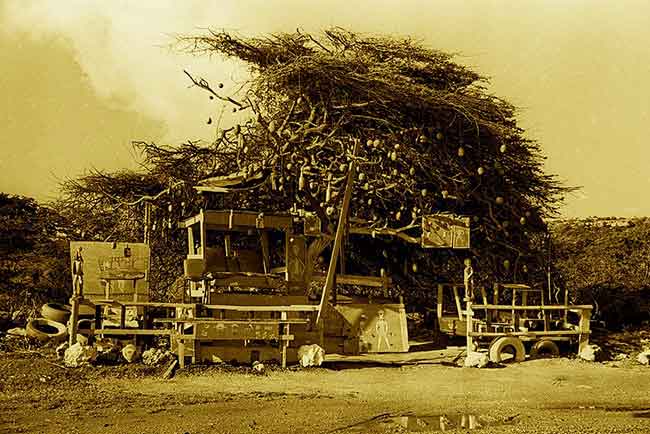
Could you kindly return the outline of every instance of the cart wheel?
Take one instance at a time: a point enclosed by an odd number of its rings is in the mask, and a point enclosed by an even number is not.
[[[504,336],[498,338],[491,343],[489,350],[489,360],[495,363],[510,362],[520,362],[525,360],[525,349],[522,341],[518,338],[510,336]],[[507,354],[511,354],[511,357],[503,357]]]
[[[536,342],[532,347],[530,353],[531,358],[536,359],[541,358],[554,357],[558,357],[560,353],[557,345],[552,340],[543,339]]]

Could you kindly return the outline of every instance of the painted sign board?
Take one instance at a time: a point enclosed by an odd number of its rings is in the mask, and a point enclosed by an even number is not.
[[[251,323],[211,322],[201,323],[199,322],[195,324],[197,339],[214,340],[269,340],[278,339],[280,335],[278,324],[261,323],[263,324]]]
[[[437,213],[423,216],[422,221],[422,232],[421,245],[425,248],[449,248],[466,249],[470,247],[470,221],[469,217],[460,216],[449,213]]]
[[[106,295],[106,288],[109,284],[109,298],[120,301],[133,300],[137,294],[137,301],[148,301],[149,297],[149,286],[148,288],[150,256],[149,245],[142,243],[79,241],[70,241],[70,254],[71,264],[75,264],[75,259],[81,247],[80,253],[83,260],[83,295],[91,300],[96,299],[104,299]],[[74,270],[72,270],[74,280]]]

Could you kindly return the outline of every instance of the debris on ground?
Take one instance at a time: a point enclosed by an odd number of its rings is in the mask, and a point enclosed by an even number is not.
[[[65,354],[65,351],[69,348],[69,344],[67,341],[62,343],[56,348],[55,352],[57,356],[57,359],[63,359]]]
[[[489,358],[487,354],[482,352],[470,352],[465,358],[463,366],[466,367],[471,367],[484,368],[488,366],[489,362]]]
[[[138,356],[138,352],[136,347],[132,344],[127,344],[127,345],[123,347],[121,352],[123,357],[126,361],[127,363],[131,363],[137,360]]]
[[[636,359],[638,363],[639,363],[643,365],[650,365],[650,350],[645,350],[638,355]]]
[[[174,355],[169,350],[158,348],[150,348],[142,353],[141,358],[143,364],[150,366],[155,366],[166,363],[174,358]]]
[[[324,359],[325,353],[323,348],[316,344],[310,345],[303,345],[299,347],[298,352],[298,356],[299,362],[301,367],[317,366],[321,366]]]
[[[594,344],[590,344],[585,347],[578,355],[579,358],[586,361],[593,362],[597,361],[601,361],[603,357],[603,351],[599,346]]]
[[[66,367],[78,367],[89,363],[95,360],[97,356],[97,349],[91,346],[85,345],[81,345],[80,343],[76,343],[67,349],[66,348],[64,355],[64,363]]]
[[[253,371],[259,374],[264,373],[265,369],[265,365],[262,363],[258,361],[254,361],[252,365],[252,367]]]
[[[23,328],[15,327],[17,328],[12,328],[7,330],[6,333],[7,335],[16,336],[22,336],[22,337],[26,336],[26,330],[27,329]]]
[[[177,360],[173,360],[168,367],[164,373],[162,377],[162,378],[166,380],[172,378],[178,365],[178,361]]]

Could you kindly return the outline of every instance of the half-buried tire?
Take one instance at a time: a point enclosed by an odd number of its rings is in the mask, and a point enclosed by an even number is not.
[[[554,357],[558,357],[560,353],[558,346],[552,341],[547,339],[543,339],[536,342],[532,347],[530,353],[531,358],[534,359]]]
[[[26,335],[42,341],[47,341],[51,340],[57,342],[59,342],[65,339],[67,335],[67,327],[60,323],[43,318],[36,318],[38,319],[33,319],[28,322],[26,328]]]
[[[489,350],[489,360],[495,363],[510,362],[520,362],[525,360],[525,348],[522,341],[516,337],[508,336],[504,336],[496,339],[491,343]],[[512,354],[510,358],[506,357],[507,354]]]
[[[65,324],[68,320],[71,314],[70,308],[64,305],[57,303],[47,303],[42,306],[41,311],[41,316],[46,319],[60,323]]]

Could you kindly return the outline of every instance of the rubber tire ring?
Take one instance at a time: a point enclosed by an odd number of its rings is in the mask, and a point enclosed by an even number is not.
[[[63,305],[56,303],[47,303],[42,306],[41,310],[41,314],[42,318],[43,318],[63,324],[67,322],[71,314],[70,309]]]
[[[524,344],[519,338],[511,336],[502,336],[492,342],[489,349],[489,355],[490,361],[497,363],[501,363],[502,359],[501,355],[504,349],[508,347],[514,348],[515,352],[513,361],[517,362],[521,362],[525,360],[525,356],[526,354]]]
[[[536,342],[532,347],[530,353],[531,358],[536,359],[547,357],[557,357],[561,354],[558,347],[552,340],[543,339]]]
[[[44,341],[52,340],[57,341],[61,341],[65,339],[67,335],[67,327],[58,322],[49,320],[45,318],[36,318],[38,319],[33,319],[28,322],[26,328],[26,335],[39,340]],[[49,326],[57,330],[54,332],[46,332],[39,328],[39,326]]]

